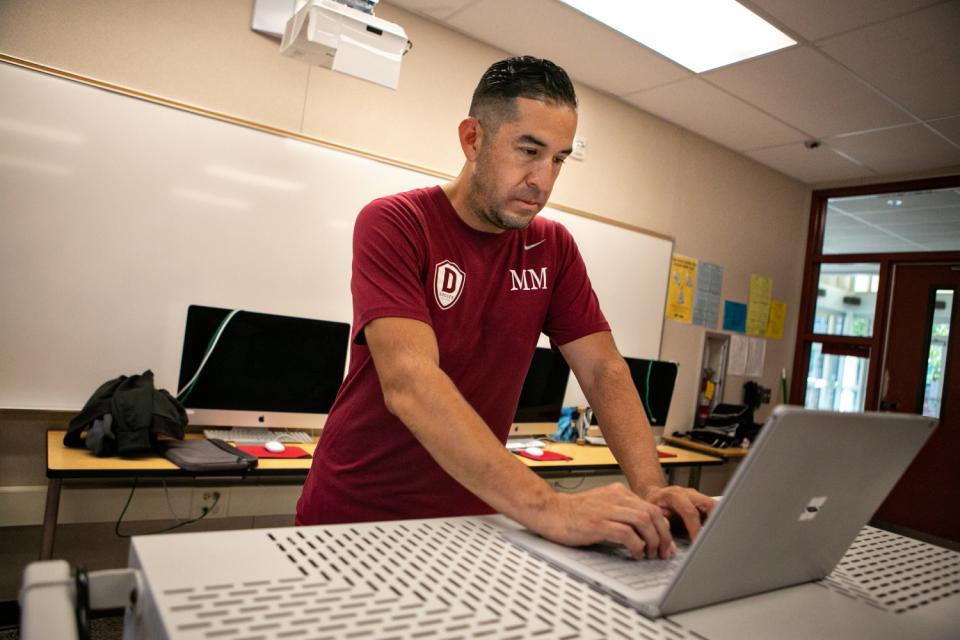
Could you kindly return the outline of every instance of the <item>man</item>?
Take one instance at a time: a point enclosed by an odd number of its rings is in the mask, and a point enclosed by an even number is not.
[[[458,127],[466,163],[453,183],[375,200],[361,211],[355,226],[352,288],[354,301],[353,341],[349,371],[331,411],[297,509],[298,525],[465,515],[501,512],[556,542],[577,545],[606,541],[624,544],[635,557],[669,557],[674,549],[666,515],[676,513],[693,536],[714,501],[690,489],[665,487],[652,436],[641,402],[599,307],[575,243],[563,226],[536,216],[547,201],[564,160],[570,155],[577,122],[576,95],[566,72],[549,61],[526,57],[498,61],[486,71],[474,94],[469,116]],[[521,388],[541,331],[551,338],[573,370],[633,491],[617,484],[575,494],[559,494],[503,448]]]

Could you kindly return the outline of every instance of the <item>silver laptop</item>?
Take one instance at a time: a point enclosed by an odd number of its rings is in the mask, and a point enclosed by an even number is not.
[[[671,560],[631,560],[623,547],[600,545],[576,548],[552,543],[526,530],[503,531],[503,537],[652,618],[822,578],[831,572],[861,529],[869,520],[938,424],[934,419],[903,414],[877,413],[848,414],[808,411],[795,407],[777,406],[747,456],[741,464],[696,540]]]

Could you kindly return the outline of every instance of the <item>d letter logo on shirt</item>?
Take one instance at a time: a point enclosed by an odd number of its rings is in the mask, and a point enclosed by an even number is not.
[[[436,264],[434,288],[435,298],[441,309],[448,309],[457,302],[462,292],[465,281],[465,272],[453,262],[446,260]]]

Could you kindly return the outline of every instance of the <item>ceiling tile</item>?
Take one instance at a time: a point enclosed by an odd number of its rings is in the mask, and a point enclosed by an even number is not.
[[[389,0],[388,3],[409,11],[417,13],[438,20],[444,20],[453,14],[470,4],[479,0]]]
[[[893,132],[923,118],[943,136],[960,146],[960,46],[955,43],[960,33],[960,0],[804,0],[743,0],[744,4],[809,43],[696,76],[656,53],[555,0],[383,0],[389,4],[423,15],[468,36],[514,54],[528,53],[556,60],[580,83],[620,97],[631,104],[807,182],[824,182],[856,178],[894,171],[912,172],[942,166],[944,159],[953,157],[953,147],[929,130]],[[832,139],[813,153],[797,141],[807,137]],[[894,141],[897,155],[892,157],[873,136]],[[855,160],[844,159],[840,150]]]
[[[960,164],[960,149],[935,134],[921,124],[917,124],[833,138],[828,141],[829,145],[852,157],[880,173],[895,173],[935,169]]]
[[[752,5],[782,25],[809,40],[815,40],[875,23],[933,4],[936,0],[845,0],[841,2],[834,0],[805,0],[801,2],[794,0],[750,0],[744,4]]]
[[[804,140],[804,134],[784,124],[698,78],[692,78],[672,84],[625,96],[625,100],[647,111],[737,151],[755,148],[774,146]]]
[[[475,38],[515,54],[529,54],[550,59],[563,66],[572,77],[582,83],[618,96],[690,77],[692,73],[633,41],[555,0],[480,0],[452,16],[448,23],[454,28]]]
[[[956,144],[960,146],[960,115],[955,117],[932,121],[927,123],[929,125]]]
[[[826,145],[813,150],[808,149],[800,142],[786,145],[744,152],[745,154],[759,162],[809,184],[866,177],[874,175],[869,169],[860,166],[835,153]]]
[[[824,137],[835,134],[860,131],[911,122],[909,116],[857,80],[854,76],[809,47],[795,47],[777,53],[703,74],[704,78],[787,123],[815,137]]]
[[[869,27],[826,40],[818,44],[822,50],[920,118],[929,119],[960,114],[960,7],[960,0],[955,0]]]

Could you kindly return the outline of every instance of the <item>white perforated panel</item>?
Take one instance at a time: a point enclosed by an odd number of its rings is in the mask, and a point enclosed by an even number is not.
[[[871,527],[865,526],[832,574],[819,583],[825,587],[838,591],[886,611],[900,613],[917,609],[931,603],[960,594],[960,554],[947,549]]]
[[[283,638],[417,639],[516,638],[627,638],[649,640],[703,639],[671,619],[650,620],[500,539],[497,533],[504,520],[497,518],[452,519],[161,536],[135,539],[130,564],[143,567],[150,591],[146,634],[170,638],[252,640]],[[889,611],[903,612],[958,593],[960,554],[867,527],[834,573],[823,585]]]
[[[233,640],[280,638],[434,639],[443,640],[474,638],[623,638],[647,640],[697,638],[666,618],[654,622],[501,540],[495,527],[483,518],[473,518],[327,527],[305,527],[220,534],[222,540],[237,534],[259,537],[272,545],[275,557],[265,559],[274,575],[292,568],[289,576],[165,588],[157,599],[169,637],[192,639],[229,638]]]

